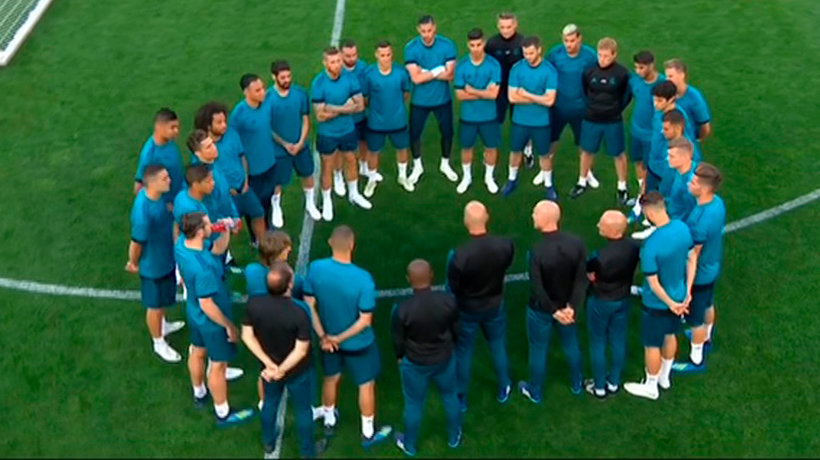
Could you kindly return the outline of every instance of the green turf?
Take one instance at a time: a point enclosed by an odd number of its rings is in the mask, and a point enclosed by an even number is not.
[[[179,111],[186,136],[197,105],[214,98],[232,104],[239,99],[238,77],[248,70],[266,76],[272,58],[289,58],[297,82],[305,86],[320,68],[321,49],[329,42],[335,2],[312,0],[288,3],[243,0],[170,2],[63,0],[54,3],[11,65],[1,70],[0,202],[5,216],[0,222],[0,276],[99,288],[136,289],[139,282],[124,271],[132,179],[139,149],[149,133],[151,114],[163,104]],[[815,297],[820,281],[817,203],[780,218],[727,236],[724,273],[718,291],[719,321],[716,349],[705,375],[673,379],[674,389],[654,404],[622,395],[605,403],[569,395],[565,360],[556,341],[551,352],[543,405],[536,408],[517,396],[504,408],[494,401],[494,380],[485,345],[479,338],[463,447],[454,452],[446,447],[440,401],[431,391],[418,448],[420,456],[811,456],[820,451],[815,425],[818,419],[816,346],[820,333]],[[608,34],[620,40],[622,64],[641,47],[655,50],[659,60],[680,56],[690,65],[691,81],[703,91],[713,110],[715,135],[704,143],[705,158],[723,168],[729,220],[735,220],[813,190],[816,186],[816,122],[820,117],[819,76],[814,70],[820,66],[820,5],[812,0],[781,2],[745,1],[617,2],[558,3],[376,0],[347,3],[344,34],[359,40],[362,57],[370,61],[372,44],[384,37],[400,47],[412,36],[416,16],[427,11],[437,16],[441,33],[453,39],[464,53],[464,34],[475,25],[493,31],[496,10],[508,7],[520,14],[522,31],[539,33],[548,45],[558,41],[560,28],[569,21],[581,24],[588,44]],[[258,424],[217,432],[209,411],[197,412],[190,405],[190,389],[184,366],[164,366],[150,353],[139,303],[43,296],[3,291],[0,332],[0,456],[251,457],[261,455]],[[531,228],[530,211],[542,192],[524,182],[511,200],[488,195],[479,180],[463,197],[436,171],[438,137],[429,128],[424,143],[427,172],[413,195],[398,189],[392,151],[385,151],[384,176],[368,213],[336,201],[336,222],[353,224],[360,236],[355,260],[373,273],[379,288],[404,287],[404,266],[415,256],[431,259],[441,279],[447,250],[465,240],[460,210],[469,199],[480,198],[490,207],[492,230],[516,238],[515,273],[524,270],[524,251],[539,238]],[[567,135],[557,158],[556,181],[564,209],[563,227],[584,237],[591,248],[601,244],[593,225],[601,211],[614,205],[614,173],[604,156],[595,171],[604,185],[575,202],[565,198],[577,174],[577,158]],[[402,395],[386,329],[390,300],[379,301],[376,323],[384,369],[379,385],[379,420],[400,426]],[[359,446],[354,390],[347,381],[342,388],[340,431],[327,456],[395,456],[398,452],[388,444],[364,454]],[[517,282],[508,289],[509,344],[513,379],[527,377],[524,314],[529,285]],[[285,195],[286,228],[296,239],[301,229],[302,193],[294,186]],[[632,312],[627,378],[640,377],[642,370],[637,309]],[[246,377],[231,387],[231,400],[236,407],[255,403],[254,382]],[[326,257],[329,224],[317,224],[311,257]],[[233,247],[242,262],[252,259],[244,234]],[[238,360],[248,372],[256,365],[245,349]],[[291,424],[284,453],[297,454]],[[179,351],[185,348],[184,332],[170,340]],[[495,178],[503,184],[506,162],[504,154]]]

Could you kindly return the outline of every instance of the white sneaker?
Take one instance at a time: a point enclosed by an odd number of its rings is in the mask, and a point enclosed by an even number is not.
[[[321,220],[322,216],[320,212],[316,207],[315,203],[311,202],[307,203],[306,202],[305,210],[310,217],[315,221],[317,221]]]
[[[229,381],[234,381],[240,378],[244,375],[244,371],[242,369],[238,368],[231,367],[227,367],[226,370],[226,380]]]
[[[543,170],[538,172],[533,179],[532,183],[536,186],[543,184],[544,180],[544,174]]]
[[[377,171],[372,171],[367,175],[368,179],[372,180],[376,182],[380,182],[383,181],[383,176]]]
[[[163,319],[162,328],[162,336],[164,337],[168,335],[172,334],[182,329],[185,325],[185,321],[179,321],[165,322]]]
[[[368,200],[358,193],[354,193],[349,197],[349,201],[353,204],[358,206],[366,210],[372,209],[372,204]]]
[[[531,157],[533,154],[533,150],[532,145],[531,143],[527,143],[524,148],[523,151],[523,155]]]
[[[645,382],[630,382],[623,385],[625,391],[633,395],[640,397],[646,398],[652,400],[657,400],[659,396],[659,392],[656,385],[651,385]]]
[[[313,406],[311,407],[312,411],[312,418],[314,422],[320,419],[324,419],[324,412],[322,407],[320,406]]]
[[[485,178],[485,184],[489,193],[493,194],[497,193],[499,189],[493,178]]]
[[[333,183],[333,187],[334,191],[338,196],[342,197],[346,195],[346,186],[342,174],[334,172],[333,176],[334,178]]]
[[[592,170],[590,169],[587,176],[587,182],[588,186],[594,189],[596,189],[600,187],[600,185],[599,181],[595,177]]]
[[[284,224],[283,214],[281,206],[275,205],[273,207],[272,205],[271,223],[273,227],[278,228],[282,228]]]
[[[324,221],[328,222],[332,221],[334,216],[332,200],[323,200],[322,217]]]
[[[414,162],[414,166],[412,171],[408,179],[409,183],[413,185],[414,185],[418,182],[424,171],[424,167],[420,165],[416,167]]]
[[[164,341],[160,344],[153,344],[153,350],[160,358],[169,363],[177,363],[181,361],[181,355],[177,351],[170,347],[168,343]]]
[[[408,178],[404,177],[405,178],[399,177],[398,180],[398,184],[402,187],[408,192],[413,192],[415,189],[414,185]]]
[[[649,237],[656,229],[656,227],[652,226],[651,226],[643,230],[631,234],[632,238],[638,240],[643,240]]]
[[[363,192],[364,196],[368,198],[372,197],[378,184],[378,182],[374,180],[375,179],[371,176],[368,180],[365,187]]]
[[[448,161],[442,161],[440,164],[440,171],[444,174],[446,178],[452,182],[456,182],[458,180],[458,176],[456,172],[452,169]]]
[[[668,379],[659,378],[658,382],[658,386],[662,389],[665,390],[669,390],[671,387],[671,380],[667,378]]]
[[[457,193],[460,194],[464,194],[471,184],[471,178],[465,176],[458,185],[456,189]]]

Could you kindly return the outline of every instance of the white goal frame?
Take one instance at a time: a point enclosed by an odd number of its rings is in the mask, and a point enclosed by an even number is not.
[[[0,67],[4,67],[9,63],[41,18],[53,0],[38,0],[36,6],[29,14],[25,21],[16,31],[12,39],[8,44],[5,49],[0,50]]]

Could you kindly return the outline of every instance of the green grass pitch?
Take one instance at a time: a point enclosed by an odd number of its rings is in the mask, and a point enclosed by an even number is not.
[[[199,104],[215,98],[231,105],[239,99],[238,76],[248,71],[267,76],[272,58],[290,59],[296,81],[305,87],[320,68],[321,49],[329,42],[336,3],[328,0],[279,1],[241,0],[220,1],[61,0],[54,3],[9,67],[0,70],[0,277],[113,289],[137,289],[138,280],[124,272],[133,171],[154,110],[170,105],[182,116],[184,137]],[[553,340],[543,403],[537,408],[515,394],[505,407],[494,402],[494,378],[485,345],[478,339],[463,445],[457,451],[446,448],[443,411],[435,390],[429,395],[418,448],[420,457],[577,456],[611,457],[704,456],[815,456],[820,452],[817,343],[820,338],[817,295],[820,279],[817,203],[726,237],[724,272],[717,292],[718,314],[717,348],[704,375],[674,378],[673,390],[654,403],[621,394],[606,403],[569,394],[566,365],[558,342]],[[519,13],[522,32],[539,34],[548,45],[558,42],[565,22],[579,23],[589,44],[608,34],[619,40],[621,64],[631,66],[631,54],[644,47],[655,51],[659,61],[678,56],[690,65],[690,81],[702,90],[713,109],[714,135],[704,143],[705,158],[722,168],[726,177],[723,193],[730,222],[817,189],[817,122],[820,118],[820,4],[814,0],[771,1],[743,0],[658,2],[589,0],[582,2],[351,0],[347,2],[343,36],[358,40],[362,57],[372,62],[372,44],[384,37],[400,47],[413,36],[416,17],[428,11],[438,18],[440,33],[453,39],[464,53],[466,32],[475,25],[493,33],[496,12],[508,8]],[[218,432],[210,412],[193,410],[186,367],[162,364],[150,351],[140,303],[38,295],[2,290],[0,306],[0,456],[255,457],[262,455],[259,423]],[[404,286],[404,266],[415,256],[432,260],[441,283],[447,250],[467,239],[461,223],[461,208],[470,198],[484,200],[491,212],[491,231],[515,237],[517,249],[513,272],[523,272],[525,250],[539,238],[531,226],[530,211],[542,192],[528,184],[532,171],[523,172],[523,185],[510,200],[488,195],[479,180],[464,197],[436,171],[438,137],[431,121],[424,139],[426,172],[413,195],[399,190],[392,151],[385,151],[384,182],[376,192],[373,211],[362,211],[337,200],[335,223],[350,223],[360,235],[355,261],[372,272],[380,289]],[[563,228],[582,235],[591,249],[601,244],[594,225],[602,210],[615,205],[613,167],[603,156],[596,169],[603,187],[573,202],[566,197],[577,173],[577,156],[567,135],[556,159],[556,181],[564,209]],[[378,383],[378,420],[401,428],[401,392],[387,329],[391,299],[379,301],[375,326],[382,352],[383,373]],[[340,430],[327,457],[386,457],[400,454],[391,443],[362,452],[354,389],[347,380],[342,389]],[[518,282],[507,287],[508,341],[513,380],[527,377],[524,311],[529,285]],[[286,230],[298,241],[302,218],[302,193],[294,186],[285,193]],[[642,354],[638,339],[637,307],[631,317],[626,379],[642,376]],[[256,403],[254,378],[247,376],[231,386],[231,402],[238,407]],[[330,224],[319,223],[312,240],[311,257],[326,257]],[[234,254],[244,263],[252,259],[245,235],[235,243]],[[297,455],[293,427],[288,424],[284,455]],[[255,368],[254,358],[243,348],[237,361],[248,371]],[[496,178],[503,184],[507,150],[503,150]],[[170,339],[178,351],[186,348],[185,332]],[[582,320],[581,347],[587,357],[585,324]]]

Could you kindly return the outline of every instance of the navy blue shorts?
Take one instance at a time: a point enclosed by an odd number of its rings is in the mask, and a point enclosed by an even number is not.
[[[691,294],[692,296],[689,308],[689,312],[685,317],[686,323],[692,327],[699,327],[703,325],[705,320],[705,314],[708,308],[712,306],[714,299],[714,283],[703,285],[693,285]]]
[[[516,123],[512,123],[511,132],[510,151],[516,153],[522,152],[528,141],[532,141],[533,147],[539,156],[543,156],[549,154],[550,142],[550,126],[532,127],[520,125]]]
[[[339,137],[322,135],[322,134],[317,135],[317,139],[316,144],[318,152],[322,155],[330,155],[338,152],[353,152],[357,150],[358,143],[357,132],[354,130]]]
[[[460,121],[460,143],[462,149],[469,149],[473,148],[479,135],[485,148],[489,148],[493,149],[498,148],[501,138],[500,126],[496,119],[488,122],[479,123]]]
[[[642,139],[630,133],[630,147],[629,154],[631,162],[641,162],[647,164],[651,148],[651,141]]]
[[[238,194],[232,196],[235,206],[240,216],[246,216],[252,219],[258,218],[264,216],[264,210],[258,197],[249,189],[247,192]]]
[[[358,141],[366,141],[367,125],[367,120],[368,119],[364,118],[355,124],[354,130]]]
[[[573,134],[573,139],[575,146],[579,145],[582,129],[582,121],[585,114],[585,110],[575,111],[563,111],[557,108],[553,107],[550,111],[551,143],[559,140],[566,125],[569,124]]]
[[[274,174],[274,181],[277,186],[287,186],[291,181],[294,169],[299,178],[305,178],[313,175],[315,168],[313,156],[309,147],[306,144],[303,149],[296,155],[289,155],[282,157],[277,157]]]
[[[191,344],[196,347],[205,348],[208,356],[213,362],[230,362],[235,358],[237,351],[236,343],[229,342],[226,329],[214,323],[210,323],[205,325],[198,325],[189,318],[188,324]]]
[[[171,271],[168,275],[156,279],[140,276],[141,300],[144,307],[148,309],[154,309],[163,308],[174,305],[176,301],[176,281],[175,272]]]
[[[380,359],[378,345],[374,342],[362,350],[354,351],[345,351],[340,349],[334,353],[323,352],[321,358],[323,371],[326,376],[333,376],[341,374],[344,368],[347,367],[356,386],[367,383],[376,379],[380,373]]]
[[[597,153],[601,146],[601,141],[605,142],[607,155],[616,157],[625,152],[625,139],[623,123],[622,121],[611,123],[599,123],[583,120],[581,130],[581,137],[580,146],[586,152],[592,154]]]
[[[369,129],[366,134],[366,141],[368,146],[368,150],[373,153],[379,153],[384,147],[386,143],[386,139],[389,137],[391,143],[396,150],[403,150],[408,148],[410,144],[410,139],[409,132],[406,126],[398,130],[390,131],[376,131]]]
[[[670,310],[653,309],[642,305],[642,329],[641,333],[643,346],[649,348],[662,348],[667,335],[675,335],[680,327],[681,319]]]

